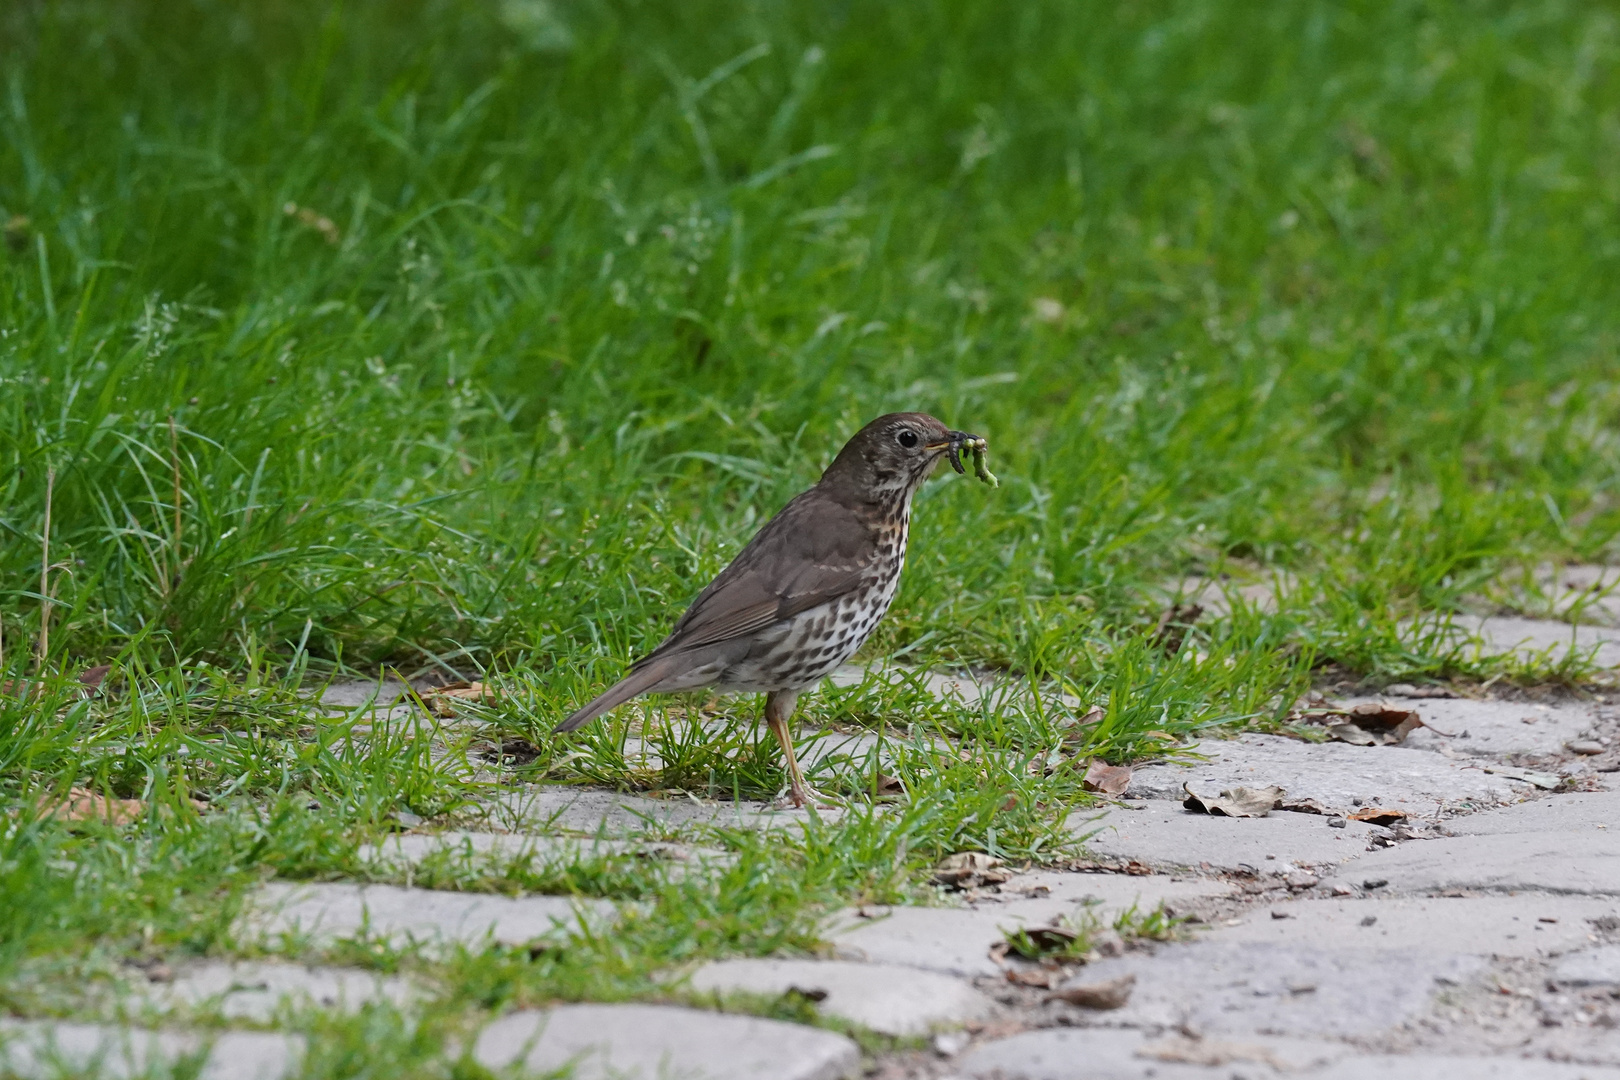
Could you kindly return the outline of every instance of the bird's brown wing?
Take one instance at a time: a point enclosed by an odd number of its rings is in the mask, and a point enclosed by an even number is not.
[[[770,521],[696,599],[675,626],[669,637],[636,666],[668,653],[745,636],[851,591],[867,576],[875,548],[871,528],[857,514],[812,489],[796,498]]]

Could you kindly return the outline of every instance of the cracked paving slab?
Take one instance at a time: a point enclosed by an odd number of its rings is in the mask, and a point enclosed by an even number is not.
[[[398,835],[358,849],[361,860],[396,865],[418,865],[430,859],[447,860],[469,868],[492,862],[496,864],[527,860],[541,865],[568,864],[610,855],[629,855],[648,860],[649,865],[684,871],[729,865],[735,856],[717,849],[658,842],[591,837],[538,836],[529,834],[452,831],[441,833],[417,833]]]
[[[826,934],[839,959],[900,966],[962,977],[999,976],[1003,969],[989,954],[990,947],[1004,941],[1007,932],[1067,917],[1109,925],[1120,914],[1133,907],[1145,913],[1164,903],[1185,909],[1233,895],[1233,885],[1218,879],[1175,879],[1162,875],[1143,876],[1052,872],[1018,875],[998,894],[982,897],[969,907],[896,907],[844,911],[834,918]]]
[[[1534,894],[1516,897],[1335,899],[1302,899],[1254,906],[1242,917],[1209,930],[1209,939],[1232,943],[1359,950],[1426,949],[1462,955],[1535,958],[1560,954],[1592,943],[1592,921],[1620,913],[1620,905],[1610,900],[1561,897]]]
[[[1230,1080],[1235,1076],[1251,1080],[1300,1075],[1305,1070],[1326,1065],[1355,1052],[1344,1044],[1273,1038],[1187,1040],[1176,1036],[1155,1035],[1136,1030],[1063,1028],[1050,1028],[1025,1032],[979,1045],[955,1063],[959,1075],[977,1080]]]
[[[1591,833],[1517,832],[1498,835],[1468,835],[1405,843],[1393,848],[1367,854],[1354,868],[1354,874],[1386,882],[1392,893],[1437,893],[1453,891],[1511,892],[1528,891],[1597,896],[1620,896],[1620,837],[1595,830]]]
[[[1082,1012],[1080,1021],[1092,1025],[1189,1029],[1203,1034],[1288,1036],[1341,1038],[1380,1035],[1423,1013],[1440,986],[1458,984],[1482,970],[1486,963],[1477,957],[1410,948],[1340,950],[1331,941],[1297,945],[1222,940],[1218,936],[1145,954],[1132,954],[1088,964],[1076,978],[1086,983],[1104,982],[1130,975],[1137,977],[1134,991],[1124,1007],[1105,1013]]]
[[[491,808],[491,815],[512,830],[574,833],[612,837],[660,836],[691,827],[713,826],[764,829],[802,826],[812,815],[811,809],[774,809],[767,803],[705,801],[689,795],[660,798],[564,785],[539,785],[503,794]],[[841,810],[815,810],[822,820],[837,820]]]
[[[1587,702],[1533,703],[1517,701],[1432,698],[1410,699],[1391,694],[1383,698],[1350,697],[1343,704],[1385,701],[1418,711],[1425,725],[1411,732],[1401,746],[1407,750],[1446,752],[1469,757],[1487,757],[1500,760],[1519,755],[1555,755],[1563,753],[1568,742],[1588,736],[1596,718],[1593,706]]]
[[[522,946],[575,933],[587,926],[611,923],[618,908],[610,901],[551,896],[512,897],[377,885],[364,886],[338,883],[307,884],[272,882],[259,888],[239,931],[244,937],[270,939],[281,935],[306,936],[319,943],[363,937],[383,940],[399,948],[412,943]]]
[[[0,1019],[0,1073],[23,1080],[51,1080],[66,1075],[93,1074],[106,1080],[122,1080],[183,1069],[200,1080],[281,1080],[298,1072],[306,1049],[302,1037],[264,1032],[225,1032],[155,1031],[131,1027],[51,1021],[23,1021]],[[194,1074],[188,1071],[192,1063],[201,1061]]]
[[[1433,817],[1458,806],[1470,809],[1518,801],[1532,785],[1485,772],[1474,762],[1454,760],[1435,751],[1398,746],[1358,746],[1340,742],[1311,743],[1281,736],[1248,733],[1230,741],[1206,740],[1193,749],[1210,760],[1191,764],[1157,763],[1135,769],[1127,794],[1134,798],[1162,800],[1182,799],[1184,783],[1217,791],[1235,786],[1282,786],[1290,800],[1310,799],[1332,812],[1350,813],[1365,802],[1402,808],[1415,816]]]
[[[1086,849],[1103,858],[1138,861],[1148,866],[1201,870],[1206,873],[1253,872],[1274,862],[1319,868],[1364,856],[1369,839],[1386,831],[1362,822],[1346,822],[1345,828],[1332,828],[1325,816],[1276,811],[1263,818],[1220,817],[1187,811],[1179,801],[1157,799],[1121,804],[1100,820],[1092,819],[1069,826],[1083,836]]]
[[[1386,881],[1390,892],[1429,893],[1456,891],[1508,892],[1522,891],[1620,897],[1620,824],[1612,825],[1620,814],[1620,792],[1590,792],[1559,795],[1446,823],[1455,835],[1407,843],[1365,855],[1353,870],[1359,876]]]
[[[564,1005],[546,1011],[523,1010],[494,1021],[481,1032],[472,1051],[474,1059],[487,1069],[504,1070],[519,1066],[524,1072],[548,1075],[571,1066],[572,1080],[662,1080],[667,1077],[702,1077],[706,1080],[841,1080],[857,1073],[861,1055],[854,1041],[831,1032],[778,1021],[671,1006],[616,1004],[612,1005]]]
[[[796,991],[815,1001],[818,1012],[844,1019],[879,1033],[896,1037],[911,1037],[955,1027],[986,1016],[995,1008],[992,1002],[966,982],[943,974],[894,965],[828,960],[735,959],[710,963],[693,973],[687,986],[694,990],[723,992],[740,991],[775,997]]]
[[[423,990],[404,979],[355,968],[311,966],[276,962],[231,962],[211,961],[184,967],[166,984],[151,984],[138,990],[137,1000],[164,1011],[182,1008],[189,1011],[214,1012],[227,1019],[269,1022],[282,1012],[315,1009],[354,1012],[369,1004],[385,1002],[399,1009],[409,1008],[425,996]]]

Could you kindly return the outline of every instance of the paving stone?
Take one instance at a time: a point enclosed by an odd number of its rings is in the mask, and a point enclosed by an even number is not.
[[[271,962],[210,962],[181,969],[170,983],[152,985],[145,997],[160,1008],[216,1009],[224,1018],[270,1021],[282,1007],[297,1009],[317,1008],[355,1011],[369,1003],[386,1002],[404,1010],[422,995],[407,980],[357,968],[317,967]]]
[[[285,933],[308,935],[322,942],[367,935],[399,945],[414,941],[479,945],[488,941],[516,946],[577,931],[581,920],[599,923],[611,922],[616,910],[609,901],[549,896],[511,897],[376,885],[270,883],[260,888],[245,926],[249,935],[275,936]]]
[[[898,965],[958,976],[996,975],[1001,969],[987,954],[990,946],[1004,939],[1004,928],[1015,929],[1026,924],[1026,919],[991,906],[984,909],[897,907],[881,911],[869,919],[846,913],[835,920],[827,935],[838,959]]]
[[[204,1054],[197,1080],[277,1080],[297,1073],[306,1047],[301,1037],[257,1032],[218,1032],[153,1031],[128,1027],[48,1021],[21,1021],[0,1019],[0,1074],[31,1080],[89,1073],[110,1080],[164,1073]]]
[[[1386,831],[1360,822],[1348,822],[1345,828],[1329,828],[1326,816],[1276,811],[1263,818],[1231,818],[1187,812],[1178,800],[1129,801],[1100,819],[1070,820],[1070,829],[1083,834],[1096,832],[1085,841],[1086,849],[1104,858],[1139,861],[1150,866],[1187,868],[1226,872],[1244,868],[1261,869],[1287,863],[1297,866],[1329,866],[1363,855],[1370,836]]]
[[[861,1055],[852,1040],[828,1031],[776,1021],[669,1006],[620,1004],[616,1005],[567,1005],[544,1011],[524,1011],[508,1015],[483,1029],[472,1055],[484,1067],[500,1071],[520,1062],[527,1072],[552,1073],[572,1064],[572,1080],[659,1080],[700,1076],[705,1080],[836,1080],[856,1073]]]
[[[982,1044],[963,1056],[954,1066],[961,1076],[985,1080],[1231,1080],[1235,1076],[1248,1080],[1299,1075],[1299,1071],[1317,1067],[1354,1052],[1350,1047],[1327,1042],[1251,1037],[1238,1040],[1202,1039],[1198,1047],[1222,1065],[1201,1065],[1163,1060],[1183,1055],[1185,1040],[1147,1035],[1140,1031],[1097,1028],[1055,1028],[1028,1032]]]
[[[1590,834],[1605,834],[1611,829],[1620,829],[1620,791],[1564,793],[1447,821],[1447,830],[1460,835],[1504,835],[1514,833],[1555,832]]]
[[[802,826],[810,817],[809,809],[772,809],[768,803],[705,801],[690,797],[657,798],[565,785],[539,785],[503,794],[491,809],[498,822],[516,831],[535,829],[550,832],[562,831],[611,837],[636,837],[652,832],[665,833],[692,826],[724,826],[766,829]],[[841,812],[833,810],[818,810],[821,821],[836,820]]]
[[[1516,598],[1525,609],[1540,608],[1545,610],[1530,610],[1531,614],[1549,614],[1586,624],[1620,626],[1620,568],[1593,564],[1573,564],[1562,566],[1544,566],[1536,569],[1534,589],[1520,590]],[[1512,596],[1514,590],[1510,587],[1505,592]]]
[[[1620,905],[1608,900],[1527,894],[1515,897],[1405,898],[1282,901],[1249,910],[1240,925],[1221,924],[1207,930],[1209,939],[1227,943],[1261,943],[1306,947],[1325,943],[1336,951],[1363,949],[1379,951],[1405,948],[1484,956],[1531,958],[1556,954],[1588,945],[1593,931],[1588,920],[1620,912]],[[1620,978],[1620,952],[1617,948],[1616,973]],[[1355,882],[1358,874],[1340,874]]]
[[[988,999],[960,979],[910,967],[841,961],[740,959],[709,963],[692,975],[689,985],[698,991],[744,991],[775,997],[797,989],[816,1000],[819,1012],[854,1022],[879,1033],[900,1037],[916,1036],[962,1024],[986,1015],[994,1007]]]
[[[367,706],[380,710],[386,710],[393,706],[400,697],[410,689],[403,681],[392,678],[380,680],[335,680],[325,687],[320,694],[320,704],[337,709],[351,709]]]
[[[1488,835],[1468,835],[1405,843],[1393,848],[1367,853],[1352,871],[1359,878],[1385,880],[1391,892],[1426,893],[1468,890],[1491,892],[1534,891],[1579,895],[1620,896],[1620,836],[1609,836],[1610,831],[1566,832],[1518,832]]]
[[[895,664],[878,663],[868,666],[843,664],[829,675],[827,681],[838,687],[858,686],[870,679],[890,685],[912,684],[943,700],[954,700],[968,707],[976,707],[987,695],[998,696],[1011,687],[999,688],[994,676],[963,670],[947,671],[932,669],[917,669]]]
[[[1620,665],[1620,630],[1586,625],[1573,625],[1561,621],[1504,616],[1474,617],[1463,616],[1455,619],[1454,626],[1466,634],[1479,637],[1481,643],[1478,650],[1482,655],[1512,654],[1527,658],[1544,655],[1555,663],[1573,653],[1591,656],[1600,668],[1611,668]]]
[[[1132,954],[1088,964],[1079,977],[1084,983],[1101,982],[1134,974],[1138,980],[1126,1006],[1104,1013],[1083,1013],[1082,1020],[1099,1025],[1185,1027],[1205,1035],[1282,1035],[1315,1038],[1361,1037],[1388,1031],[1424,1012],[1440,982],[1459,983],[1487,966],[1480,958],[1409,949],[1339,950],[1328,940],[1300,946],[1209,939],[1161,948],[1152,954]]]
[[[1433,751],[1399,746],[1357,746],[1340,742],[1311,743],[1279,736],[1250,733],[1233,740],[1207,740],[1194,748],[1210,760],[1189,765],[1161,763],[1135,769],[1128,793],[1132,798],[1182,799],[1184,782],[1217,790],[1234,786],[1281,786],[1290,799],[1311,799],[1330,810],[1348,813],[1361,801],[1402,808],[1414,816],[1435,817],[1445,808],[1461,804],[1490,806],[1519,799],[1530,785],[1483,772],[1475,763],[1455,760]]]
[[[435,857],[478,864],[488,859],[507,861],[529,858],[538,863],[571,863],[600,856],[630,854],[645,858],[653,864],[698,865],[729,862],[734,857],[722,850],[648,841],[527,835],[520,833],[499,833],[457,831],[433,834],[402,834],[359,849],[360,858],[413,865]]]
[[[1173,911],[1189,909],[1234,896],[1237,888],[1225,879],[1202,877],[1179,877],[1163,874],[1143,875],[1038,871],[1014,876],[1003,888],[999,896],[988,897],[978,903],[979,910],[1001,910],[1032,923],[1049,922],[1053,917],[1072,913],[1080,907],[1105,924],[1132,908],[1144,914],[1166,904]]]
[[[1562,985],[1573,987],[1620,987],[1620,945],[1604,945],[1569,954],[1559,961],[1553,969],[1552,979]]]
[[[1377,1055],[1346,1058],[1307,1075],[1309,1080],[1620,1080],[1620,1069],[1509,1057],[1492,1058],[1442,1055]]]
[[[1590,704],[1571,701],[1554,705],[1506,701],[1478,701],[1467,699],[1405,699],[1394,695],[1383,698],[1346,698],[1345,705],[1382,700],[1417,710],[1427,726],[1411,731],[1402,746],[1417,750],[1448,750],[1464,756],[1504,759],[1512,755],[1562,754],[1567,742],[1578,739],[1596,720]]]
[[[1293,575],[1279,571],[1263,578],[1243,579],[1234,578],[1216,579],[1193,576],[1167,582],[1158,588],[1167,603],[1177,599],[1183,604],[1197,604],[1210,617],[1228,616],[1238,604],[1267,613],[1278,611],[1277,596],[1292,592],[1298,585]]]

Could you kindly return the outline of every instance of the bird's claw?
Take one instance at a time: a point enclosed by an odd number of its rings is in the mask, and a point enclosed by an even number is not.
[[[778,810],[797,809],[809,806],[822,809],[843,809],[845,804],[839,797],[826,794],[806,784],[800,787],[790,785],[787,789],[780,793],[772,804],[772,808]]]

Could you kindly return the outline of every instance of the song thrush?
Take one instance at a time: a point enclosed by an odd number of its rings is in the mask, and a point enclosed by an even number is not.
[[[858,650],[885,614],[895,594],[905,555],[912,497],[943,456],[961,473],[959,451],[986,445],[979,437],[949,429],[935,418],[918,412],[879,416],[848,441],[816,485],[789,502],[697,597],[662,644],[634,664],[626,677],[556,726],[559,732],[573,730],[638,695],[712,688],[728,693],[764,692],[766,720],[785,757],[791,805],[803,806],[811,797],[794,754],[788,723],[800,692],[825,677]]]

